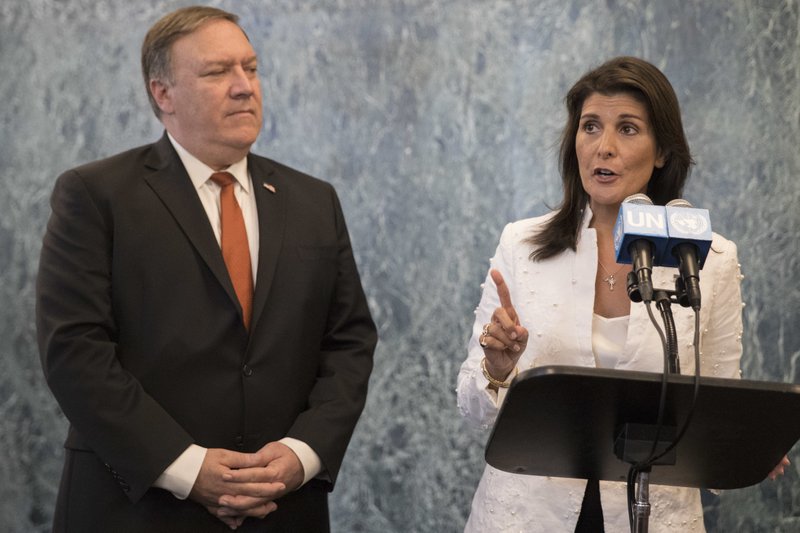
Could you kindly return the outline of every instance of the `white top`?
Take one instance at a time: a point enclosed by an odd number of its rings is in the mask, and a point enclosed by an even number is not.
[[[547,217],[522,220],[506,226],[491,265],[503,274],[522,325],[531,332],[528,345],[519,362],[520,372],[532,367],[554,364],[594,367],[596,363],[592,347],[593,315],[597,261],[596,232],[587,226],[592,215],[587,207],[576,251],[567,250],[559,256],[535,263],[528,258],[531,248],[523,241],[539,228]],[[466,528],[467,532],[574,532],[586,484],[585,480],[510,474],[487,465],[477,488]],[[701,375],[736,379],[740,375],[742,321],[741,316],[740,275],[735,244],[715,234],[710,252],[701,274],[703,305],[700,315],[702,342]],[[488,430],[493,424],[503,397],[492,392],[479,366],[484,354],[477,341],[481,330],[499,303],[495,285],[488,274],[468,346],[468,355],[458,375],[457,396],[459,409],[467,420]],[[704,531],[702,506],[698,489],[650,485],[651,512],[649,526],[651,533]],[[659,372],[663,370],[662,347],[657,333],[651,324],[644,305],[632,304],[622,355],[615,364],[616,369]],[[625,482],[601,482],[601,496],[606,532],[629,531]],[[683,374],[694,374],[694,313],[689,309],[672,306],[678,336],[680,365]],[[654,287],[672,288],[677,270],[658,267],[653,270]]]
[[[626,364],[624,348],[627,337],[629,315],[611,318],[604,317],[595,313],[592,322],[592,347],[598,368],[617,368],[618,364]]]

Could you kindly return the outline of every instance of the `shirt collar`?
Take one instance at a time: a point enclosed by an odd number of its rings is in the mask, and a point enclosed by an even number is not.
[[[212,174],[216,171],[201,161],[177,142],[168,131],[167,135],[183,164],[195,188],[198,189],[206,184]],[[250,193],[250,180],[248,176],[247,165],[247,157],[245,157],[223,170],[231,173],[245,192]]]

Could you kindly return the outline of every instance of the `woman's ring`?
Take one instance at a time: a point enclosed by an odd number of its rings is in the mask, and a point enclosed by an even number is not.
[[[487,341],[487,337],[489,334],[489,328],[491,324],[492,323],[486,323],[483,328],[482,332],[479,338],[479,343],[481,347],[486,348],[488,345]]]

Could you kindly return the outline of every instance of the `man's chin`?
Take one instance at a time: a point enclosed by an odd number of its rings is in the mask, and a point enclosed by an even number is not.
[[[228,146],[234,149],[243,150],[247,151],[255,142],[260,132],[260,128],[252,128],[250,129],[242,129],[228,137],[227,142]]]

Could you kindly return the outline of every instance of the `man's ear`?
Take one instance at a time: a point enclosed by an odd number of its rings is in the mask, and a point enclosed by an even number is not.
[[[172,101],[171,86],[157,79],[151,79],[149,83],[149,89],[155,101],[162,112],[162,113],[167,115],[172,114],[174,110]]]

